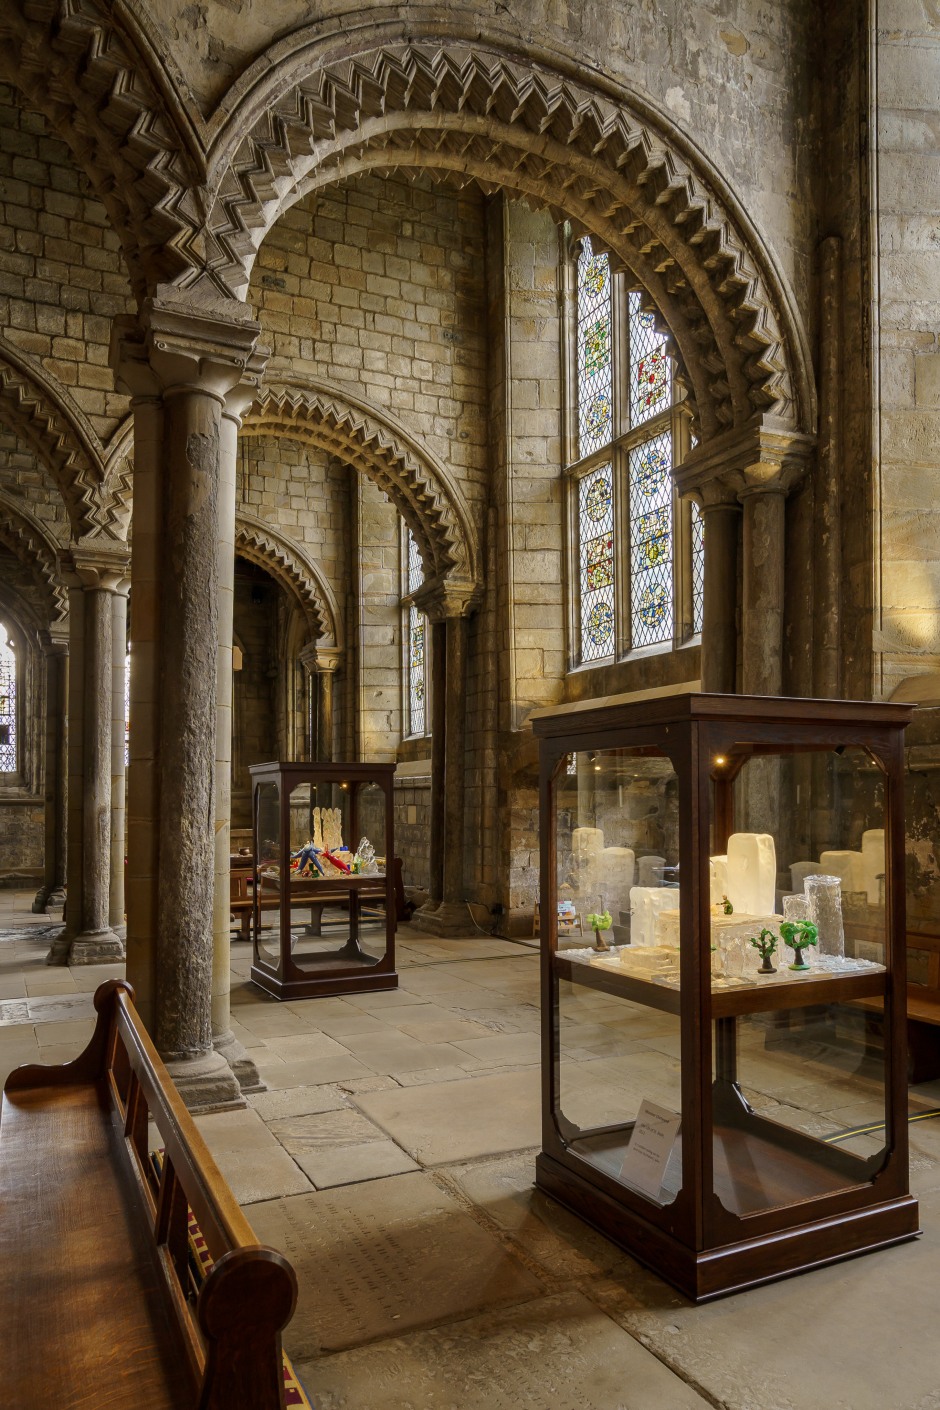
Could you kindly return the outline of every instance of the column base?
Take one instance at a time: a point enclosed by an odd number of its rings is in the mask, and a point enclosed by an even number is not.
[[[235,1074],[223,1055],[213,1049],[207,1052],[166,1059],[167,1069],[187,1109],[193,1113],[245,1108],[247,1104],[241,1093]]]
[[[410,924],[423,932],[440,937],[473,936],[482,933],[474,920],[466,902],[450,902],[444,901],[434,909],[423,907],[412,916]]]
[[[64,887],[43,885],[37,893],[31,906],[32,913],[43,913],[63,907],[66,899],[66,893]]]
[[[115,964],[124,962],[126,955],[123,941],[109,929],[98,931],[83,932],[77,935],[62,934],[55,939],[46,960],[47,965],[68,965]]]
[[[267,1088],[257,1069],[253,1060],[248,1052],[229,1029],[221,1033],[213,1035],[213,1049],[224,1057],[235,1076],[242,1093],[250,1093],[265,1092]]]

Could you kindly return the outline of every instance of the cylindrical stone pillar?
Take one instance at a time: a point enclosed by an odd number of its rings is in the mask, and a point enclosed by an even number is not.
[[[446,676],[447,680],[444,806],[445,820],[445,846],[443,862],[443,905],[459,907],[462,919],[468,919],[464,893],[465,726],[468,621],[463,615],[446,618]]]
[[[430,622],[431,645],[430,658],[431,754],[431,767],[429,821],[430,830],[429,847],[429,898],[422,911],[427,913],[438,908],[443,900],[445,828],[445,802],[447,663],[446,645],[447,637],[446,620]]]
[[[736,622],[738,538],[741,515],[740,506],[733,500],[710,501],[706,499],[703,509],[705,551],[702,615],[701,679],[703,692],[734,693],[736,689],[737,626]]]
[[[744,694],[776,695],[781,692],[782,680],[785,526],[785,490],[776,487],[751,490],[742,496],[744,511],[743,535],[742,652],[742,690]]]
[[[253,390],[237,388],[228,397],[220,428],[217,531],[218,626],[216,689],[214,880],[213,909],[213,953],[211,1013],[213,1048],[227,1060],[243,1092],[266,1090],[253,1061],[232,1032],[230,1006],[231,974],[231,880],[231,799],[235,537],[237,434],[241,424],[240,414],[248,404]]]
[[[70,586],[69,797],[66,927],[53,944],[46,962],[53,964],[81,964],[119,962],[124,959],[124,943],[110,928],[112,679],[112,597],[126,576],[127,548],[117,541],[95,542],[90,548],[79,542],[64,563]]]
[[[39,913],[55,909],[64,904],[66,898],[67,776],[68,637],[57,635],[50,637],[45,649],[46,687],[45,691],[46,709],[45,751],[44,882],[33,902],[32,911]]]
[[[334,749],[334,681],[332,669],[324,669],[322,665],[318,667],[318,709],[317,750],[318,762],[328,763],[333,761]]]
[[[135,469],[132,643],[135,682],[132,697],[129,850],[128,973],[135,985],[139,971],[146,989],[147,1020],[183,1098],[192,1109],[245,1104],[230,1066],[212,1045],[217,697],[219,643],[218,555],[222,421],[226,398],[244,379],[260,332],[246,307],[202,289],[195,294],[163,289],[144,303],[139,320],[117,319],[112,340],[112,359],[119,387],[135,397]]]
[[[125,691],[127,620],[127,592],[129,583],[119,584],[112,596],[111,790],[109,924],[116,934],[125,925],[125,849],[126,708]]]

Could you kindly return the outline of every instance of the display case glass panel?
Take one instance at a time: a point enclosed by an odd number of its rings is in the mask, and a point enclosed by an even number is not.
[[[305,997],[395,986],[394,958],[395,906],[392,816],[393,765],[271,765],[253,766],[256,840],[253,980],[279,997]]]

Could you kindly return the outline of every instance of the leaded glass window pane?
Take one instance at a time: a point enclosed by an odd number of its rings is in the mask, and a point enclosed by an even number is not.
[[[668,408],[672,401],[672,381],[670,360],[666,351],[666,338],[656,330],[654,315],[642,309],[640,293],[631,292],[629,297],[630,357],[630,419],[633,426],[639,425]]]
[[[704,569],[704,519],[698,506],[693,500],[691,517],[692,561],[692,631],[699,634],[702,630],[703,616]]]
[[[409,610],[409,733],[416,735],[426,733],[426,641],[427,625],[426,618],[412,605]]]
[[[417,542],[409,528],[406,532],[407,556],[407,591],[411,593],[421,586],[424,580],[424,568]]]
[[[16,711],[16,697],[17,687],[15,650],[5,627],[0,623],[0,773],[15,773],[17,768]]]
[[[427,731],[426,699],[427,693],[427,618],[411,604],[407,610],[406,622],[408,654],[407,670],[408,692],[408,733],[412,735],[424,735]],[[406,588],[409,593],[414,592],[424,582],[424,569],[417,543],[410,529],[406,529]]]
[[[612,376],[613,338],[611,291],[611,274],[607,254],[593,254],[590,238],[584,238],[577,268],[577,337],[576,341],[579,455],[583,456],[601,448],[611,440],[613,432]]]
[[[671,435],[667,432],[632,450],[629,457],[629,478],[631,542],[631,636],[634,649],[671,640],[673,633],[673,546],[671,452]]]
[[[579,483],[578,519],[579,553],[581,656],[583,662],[611,655],[614,649],[614,527],[612,466],[608,464],[584,476]]]

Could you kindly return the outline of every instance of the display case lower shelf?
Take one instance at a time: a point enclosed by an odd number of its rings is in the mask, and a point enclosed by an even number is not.
[[[818,972],[794,980],[763,984],[758,980],[734,989],[713,989],[711,996],[712,1018],[729,1018],[753,1013],[802,1008],[884,995],[886,972],[880,968],[859,973],[840,975]],[[680,989],[629,974],[627,969],[614,964],[601,966],[570,957],[570,953],[556,953],[553,958],[554,971],[559,978],[617,996],[645,1006],[676,1015],[680,1014]]]

